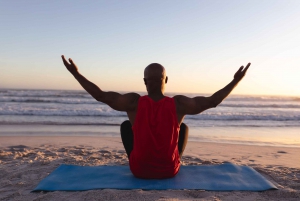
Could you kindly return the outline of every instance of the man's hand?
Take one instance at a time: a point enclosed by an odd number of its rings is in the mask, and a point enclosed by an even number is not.
[[[235,72],[234,79],[239,82],[241,79],[242,81],[242,79],[245,75],[247,71],[251,64],[252,63],[248,63],[246,67],[244,69],[244,65],[243,67],[242,65],[236,73]]]
[[[71,74],[77,73],[78,72],[78,68],[71,58],[69,58],[69,62],[65,59],[64,55],[60,56],[62,57],[63,62],[65,66],[69,71]]]

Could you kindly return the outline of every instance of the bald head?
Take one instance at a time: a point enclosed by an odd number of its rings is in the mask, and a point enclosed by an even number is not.
[[[164,93],[164,86],[167,82],[168,78],[167,79],[165,68],[160,64],[156,63],[152,63],[145,68],[144,73],[144,80],[148,93],[152,93],[150,94],[157,93]]]
[[[165,68],[160,64],[156,63],[153,63],[149,65],[145,68],[144,73],[144,78],[149,79],[156,79],[165,78],[166,76]]]

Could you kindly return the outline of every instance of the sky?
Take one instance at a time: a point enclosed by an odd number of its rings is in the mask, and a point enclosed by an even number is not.
[[[21,1],[3,1],[0,4],[0,88],[43,89],[66,89],[77,90],[82,88],[65,68],[60,57],[63,53],[67,58],[71,57],[78,66],[80,73],[100,87],[103,91],[130,91],[141,92],[146,90],[143,81],[143,72],[145,67],[151,63],[160,63],[165,67],[169,81],[166,87],[166,92],[211,94],[227,85],[233,78],[234,74],[240,66],[252,63],[245,77],[234,90],[233,94],[246,94],[300,96],[300,0],[248,0],[218,0],[203,1],[199,0],[179,1],[175,0],[129,1],[75,1],[58,1],[54,0],[48,1],[33,0]]]

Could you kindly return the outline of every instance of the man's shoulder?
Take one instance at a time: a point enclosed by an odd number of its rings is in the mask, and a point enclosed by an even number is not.
[[[173,95],[173,100],[174,98],[175,102],[181,102],[191,98],[188,97],[183,95],[175,95],[174,97]]]
[[[128,106],[128,109],[125,111],[134,111],[137,106],[140,96],[141,97],[138,93],[130,92],[131,93],[126,93],[122,95],[122,101],[123,103],[121,104],[124,104]]]
[[[139,94],[134,92],[131,92],[123,94],[123,96],[129,97],[133,99],[138,99],[142,96]]]

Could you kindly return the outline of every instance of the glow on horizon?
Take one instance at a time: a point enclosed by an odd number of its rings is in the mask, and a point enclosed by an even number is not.
[[[149,64],[155,62],[161,63],[166,68],[169,81],[166,87],[166,92],[171,92],[211,94],[223,87],[231,81],[235,72],[241,65],[252,64],[245,78],[233,92],[233,94],[250,94],[300,96],[299,66],[300,60],[300,1],[294,1],[188,1],[183,4],[175,1],[149,1],[119,2],[115,1],[82,3],[78,1],[72,1],[72,3],[56,1],[46,2],[33,1],[19,2],[1,1],[0,6],[1,19],[7,19],[1,22],[0,43],[2,47],[0,51],[0,88],[57,89],[68,89],[81,90],[82,88],[63,66],[60,56],[62,54],[73,59],[78,65],[81,73],[104,90],[145,92],[143,81],[143,70]]]

